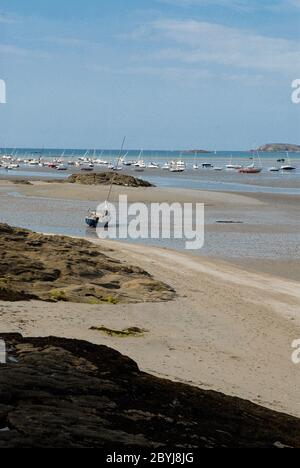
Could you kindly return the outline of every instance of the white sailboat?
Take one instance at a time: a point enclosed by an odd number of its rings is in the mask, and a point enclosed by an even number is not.
[[[146,165],[143,159],[142,160],[143,154],[143,150],[141,150],[138,161],[134,164],[134,170],[137,172],[142,172],[146,169]]]
[[[288,152],[287,154],[288,164],[286,165],[281,166],[281,171],[288,172],[290,172],[296,170],[296,167],[292,166],[291,161],[289,154]]]
[[[109,224],[111,220],[111,216],[109,212],[108,205],[111,196],[113,184],[116,176],[115,174],[111,179],[107,198],[104,204],[104,208],[100,211],[94,210],[89,210],[85,221],[88,226],[92,228],[102,227],[103,228],[108,228]],[[117,160],[117,167],[119,167],[122,154],[126,139],[126,137],[124,137],[121,149],[119,156]]]
[[[226,169],[229,170],[237,170],[242,169],[242,166],[241,165],[233,164],[233,155],[231,155],[230,162],[227,166],[226,164]]]

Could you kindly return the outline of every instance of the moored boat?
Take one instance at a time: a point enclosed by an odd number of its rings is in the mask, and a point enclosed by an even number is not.
[[[244,167],[246,168],[242,168],[237,172],[244,174],[258,174],[262,172],[262,168],[254,167]]]

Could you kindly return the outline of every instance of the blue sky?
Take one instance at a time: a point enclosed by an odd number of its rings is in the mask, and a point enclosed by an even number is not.
[[[74,0],[66,2],[55,0],[0,0],[0,78],[7,82],[8,103],[0,107],[0,145],[19,146],[91,148],[96,147],[116,148],[126,133],[130,148],[177,149],[193,148],[226,149],[247,149],[269,142],[283,142],[300,143],[300,107],[291,103],[291,81],[300,77],[300,0],[126,0]]]

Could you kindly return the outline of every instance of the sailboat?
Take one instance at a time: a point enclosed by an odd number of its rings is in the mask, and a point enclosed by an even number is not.
[[[285,172],[289,171],[293,171],[297,168],[291,165],[291,161],[290,158],[289,153],[287,153],[288,163],[289,164],[281,166],[281,170]]]
[[[146,165],[143,159],[143,150],[141,150],[138,161],[134,164],[134,170],[137,172],[144,172],[145,168],[146,170]]]
[[[233,164],[233,156],[231,155],[230,163],[227,166],[226,164],[226,169],[229,170],[238,170],[242,169],[242,166],[241,165],[237,165]]]
[[[238,172],[244,174],[258,174],[262,172],[262,164],[261,159],[258,152],[257,153],[258,160],[259,162],[259,166],[256,166],[254,161],[251,165],[250,165],[246,167],[242,167]]]
[[[196,153],[195,151],[194,157],[194,161],[193,168],[194,170],[198,170],[199,168],[199,166],[197,160]]]
[[[111,182],[110,184],[107,198],[105,202],[104,207],[101,211],[93,210],[89,210],[85,221],[88,226],[92,228],[97,228],[101,227],[107,229],[111,220],[111,216],[109,212],[108,205],[109,201],[112,191],[113,184],[116,176],[115,175],[111,178]],[[126,139],[126,137],[124,137],[120,153],[117,162],[117,167],[120,167],[120,162]]]

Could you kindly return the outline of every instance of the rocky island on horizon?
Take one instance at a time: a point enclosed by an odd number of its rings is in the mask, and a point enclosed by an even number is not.
[[[290,144],[278,143],[274,143],[272,144],[268,144],[261,146],[257,149],[257,151],[266,152],[300,152],[300,145]]]

